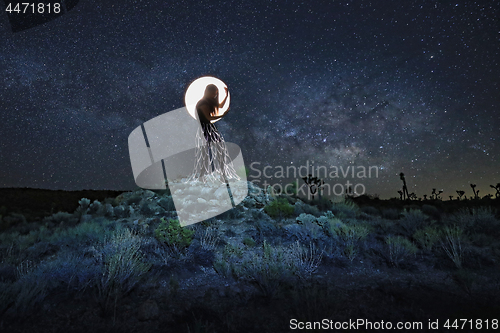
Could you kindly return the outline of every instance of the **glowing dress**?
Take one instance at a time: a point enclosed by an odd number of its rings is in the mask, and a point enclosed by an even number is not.
[[[227,151],[224,139],[214,124],[204,116],[199,107],[204,104],[209,104],[207,100],[202,99],[197,103],[196,108],[197,119],[199,120],[201,125],[196,134],[196,144],[195,163],[193,173],[189,178],[188,181],[199,179],[205,183],[207,179],[202,175],[208,176],[213,180],[227,183],[227,179],[233,178],[239,180],[240,178],[235,171],[230,157]]]

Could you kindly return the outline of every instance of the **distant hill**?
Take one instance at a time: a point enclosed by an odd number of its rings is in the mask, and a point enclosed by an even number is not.
[[[86,198],[92,201],[97,200],[102,202],[107,198],[111,198],[110,200],[127,191],[105,190],[84,190],[74,191],[56,190],[29,188],[0,188],[0,207],[5,206],[0,214],[5,215],[12,212],[20,213],[26,216],[27,218],[36,216],[41,217],[47,216],[60,211],[73,212],[78,206],[79,199]]]

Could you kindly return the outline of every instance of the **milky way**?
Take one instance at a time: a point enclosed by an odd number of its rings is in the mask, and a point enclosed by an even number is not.
[[[0,186],[75,190],[82,189],[108,189],[127,190],[136,188],[129,159],[127,140],[131,131],[147,120],[183,106],[183,96],[188,84],[199,76],[212,75],[224,80],[231,92],[231,112],[216,124],[226,140],[240,145],[247,166],[258,161],[260,166],[299,166],[313,161],[316,166],[378,166],[378,178],[356,180],[365,185],[367,193],[394,198],[401,187],[399,172],[406,173],[409,191],[421,196],[431,193],[432,188],[443,189],[445,198],[461,189],[472,195],[469,183],[476,183],[481,195],[493,192],[489,185],[500,182],[498,140],[500,92],[498,3],[490,1],[462,1],[443,3],[424,1],[352,1],[246,1],[239,4],[215,1],[187,1],[171,4],[164,1],[82,1],[70,12],[50,22],[13,34],[6,15],[0,15]]]

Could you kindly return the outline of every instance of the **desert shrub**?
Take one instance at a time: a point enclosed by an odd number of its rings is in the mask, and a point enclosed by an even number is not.
[[[122,205],[120,205],[113,208],[113,215],[118,218],[124,218],[129,216],[130,212],[130,210],[126,207]]]
[[[472,209],[473,223],[473,227],[475,231],[485,233],[498,234],[500,227],[500,221],[495,218],[495,211],[490,207],[478,207]]]
[[[317,219],[316,218],[315,216],[309,214],[303,213],[296,217],[296,222],[299,224],[311,223],[315,223]]]
[[[331,205],[331,210],[334,215],[341,219],[346,218],[354,218],[358,216],[360,212],[360,210],[358,206],[353,202],[348,200],[345,200],[347,201],[335,203]]]
[[[310,221],[304,221],[303,224],[293,224],[286,226],[285,231],[286,229],[286,235],[290,237],[293,242],[298,241],[303,244],[308,244],[312,242],[316,242],[319,239],[324,235],[322,228],[314,222]]]
[[[300,201],[297,201],[294,205],[293,215],[297,217],[304,213],[312,215],[318,217],[322,214],[321,213],[318,208],[318,207],[307,204]]]
[[[464,230],[462,231],[475,232],[479,232],[497,234],[500,228],[500,222],[495,217],[495,211],[490,207],[476,207],[471,209],[467,208],[463,208],[454,214],[449,217],[445,221],[447,225],[454,225],[458,226]]]
[[[75,216],[78,217],[78,218],[80,221],[82,217],[88,213],[90,205],[90,199],[85,198],[81,198],[83,199],[79,200],[79,205],[75,211]]]
[[[440,217],[440,213],[437,207],[436,207],[432,205],[424,204],[421,208],[422,212],[430,217],[434,218],[435,219],[439,219]]]
[[[295,257],[296,261],[295,265],[296,269],[295,274],[302,280],[308,280],[317,270],[321,262],[324,253],[324,249],[321,249],[314,245],[314,243],[310,242],[308,247],[304,247],[297,241],[290,246],[291,253]]]
[[[93,246],[93,251],[89,251],[82,255],[72,252],[65,251],[52,260],[44,262],[42,266],[44,272],[45,278],[49,279],[55,286],[62,284],[68,289],[80,292],[84,291],[95,286],[101,274],[101,266],[102,254]]]
[[[127,199],[126,203],[127,205],[138,204],[142,199],[142,197],[138,194],[134,193]]]
[[[214,262],[215,256],[214,249],[202,245],[198,239],[194,239],[189,247],[187,252],[186,259],[190,258],[192,263],[206,267],[212,267]]]
[[[232,208],[218,215],[217,218],[221,219],[222,220],[229,220],[238,218],[242,216],[242,215],[241,211],[236,208]]]
[[[188,247],[191,243],[193,237],[194,231],[190,230],[191,229],[181,227],[179,221],[176,219],[170,219],[166,220],[162,217],[160,225],[155,229],[155,236],[160,242],[165,244],[169,247],[173,249],[180,250]]]
[[[323,212],[331,209],[332,201],[326,197],[321,197],[314,203],[317,208],[321,211]]]
[[[272,222],[268,220],[257,220],[254,225],[257,231],[257,233],[255,237],[255,239],[257,243],[261,243],[262,242],[264,238],[269,237],[275,236],[279,230],[277,226]]]
[[[429,251],[433,248],[436,243],[438,243],[441,237],[439,230],[433,227],[428,226],[426,227],[418,230],[413,234],[413,238],[419,243],[422,248]]]
[[[407,234],[409,236],[413,235],[417,229],[421,229],[424,225],[428,217],[421,211],[417,209],[411,209],[411,210],[403,212],[403,217],[400,219],[399,224],[404,230]]]
[[[106,237],[110,237],[117,226],[115,221],[110,221],[102,217],[93,219],[87,222],[81,223],[74,227],[64,228],[56,228],[51,235],[46,237],[46,239],[49,243],[61,246],[66,246],[72,248],[78,248],[84,245],[94,245],[97,243],[102,243]]]
[[[101,249],[103,255],[102,260],[102,272],[100,278],[97,283],[98,298],[105,311],[109,310],[110,302],[114,301],[116,306],[116,300],[131,291],[145,274],[149,271],[151,264],[143,262],[143,255],[140,250],[141,244],[141,238],[133,234],[129,229],[125,228],[115,233],[111,238],[104,243]]]
[[[220,275],[227,278],[237,278],[237,274],[235,270],[238,262],[241,262],[245,250],[243,246],[239,243],[233,241],[225,245],[223,251],[215,254],[215,260],[213,266],[216,272]]]
[[[105,203],[103,204],[99,204],[96,209],[95,213],[92,215],[95,217],[102,217],[111,218],[115,216],[114,213],[114,207],[109,203]],[[125,212],[128,210],[124,209]]]
[[[217,229],[212,227],[208,227],[204,229],[201,229],[200,242],[201,248],[208,251],[212,251],[215,250],[220,239],[219,234]]]
[[[243,246],[240,243],[236,242],[231,242],[227,244],[226,244],[222,252],[223,258],[223,259],[228,260],[229,260],[234,257],[238,258],[242,258],[245,250]]]
[[[271,298],[277,294],[285,284],[291,283],[297,270],[296,259],[289,249],[282,247],[273,247],[264,241],[262,247],[257,249],[255,253],[251,253],[245,257],[242,263],[235,270],[236,275],[240,278],[256,283],[266,298]]]
[[[316,223],[321,227],[322,227],[329,222],[331,218],[330,218],[326,216],[321,216],[317,218],[316,219]]]
[[[267,219],[270,217],[263,212],[261,210],[251,209],[251,215],[254,220],[258,220]]]
[[[288,217],[292,216],[292,215],[294,211],[294,206],[290,205],[288,202],[285,198],[278,198],[274,200],[264,208],[265,213],[269,215],[270,217],[275,218],[279,218]]]
[[[153,209],[148,201],[143,201],[140,207],[139,211],[141,215],[148,217],[154,216],[155,214],[155,210]]]
[[[14,226],[18,227],[27,225],[27,221],[25,216],[24,215],[19,213],[12,212],[8,215],[2,217],[0,214],[0,231],[6,230]]]
[[[98,200],[94,200],[94,202],[90,204],[89,208],[87,213],[93,215],[97,215],[97,214],[102,208],[102,204]]]
[[[335,217],[335,215],[331,212],[333,211],[327,211],[322,215],[329,219],[334,219]]]
[[[249,247],[252,247],[256,245],[256,243],[254,239],[250,237],[245,237],[243,240],[243,244]]]
[[[22,316],[28,314],[33,308],[41,303],[47,294],[48,284],[49,280],[43,276],[43,272],[37,265],[30,261],[22,261],[17,268],[17,279],[14,283],[4,282],[0,282],[0,314],[6,313],[15,316]]]
[[[167,211],[174,211],[176,210],[175,207],[172,197],[169,196],[161,198],[158,203],[159,206]]]
[[[294,205],[296,200],[291,197],[291,196],[285,194],[281,194],[277,197],[280,198],[286,199],[289,204]]]
[[[369,215],[376,216],[380,215],[380,211],[376,208],[372,206],[366,206],[361,208],[361,211]]]
[[[399,211],[397,209],[393,208],[389,208],[387,209],[383,209],[382,212],[382,217],[386,218],[387,219],[394,220],[399,219],[400,215]]]
[[[220,275],[226,278],[237,278],[237,276],[234,270],[234,264],[226,259],[224,259],[222,255],[220,253],[216,253],[215,255],[215,259],[213,263],[213,267],[216,272]]]
[[[334,239],[339,241],[343,248],[343,255],[351,261],[355,258],[358,253],[359,245],[360,241],[364,240],[368,234],[368,229],[364,226],[359,225],[355,224],[349,225],[343,223],[338,219],[331,219],[324,227],[327,234]]]
[[[64,224],[75,224],[78,220],[79,219],[72,214],[67,212],[58,212],[56,213],[55,213],[50,216],[45,217],[42,221],[42,222],[46,222],[53,223],[57,225]]]
[[[464,252],[463,243],[463,229],[457,225],[452,227],[445,227],[443,232],[441,245],[443,249],[459,270],[462,266],[462,260]]]
[[[418,250],[416,246],[407,239],[401,236],[388,236],[384,239],[387,246],[387,258],[390,264],[395,265],[393,266],[399,267],[400,263],[405,260],[412,255],[415,255]]]
[[[39,232],[36,230],[32,230],[26,235],[20,235],[17,240],[16,242],[18,246],[19,250],[23,251],[24,250],[31,246],[40,240],[39,236]]]
[[[141,251],[143,254],[145,261],[151,263],[155,266],[163,266],[168,264],[171,258],[167,248],[161,244],[153,237],[144,237],[141,246]]]

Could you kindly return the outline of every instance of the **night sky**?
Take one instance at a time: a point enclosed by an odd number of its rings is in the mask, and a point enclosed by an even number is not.
[[[131,131],[147,120],[184,106],[184,92],[190,82],[203,75],[215,76],[226,82],[231,94],[231,110],[217,125],[225,140],[240,145],[246,165],[262,171],[266,165],[274,175],[277,166],[305,166],[307,162],[326,167],[379,167],[378,178],[353,180],[364,185],[368,194],[379,194],[381,198],[397,197],[401,184],[398,173],[405,172],[409,192],[430,195],[432,188],[443,189],[445,199],[462,189],[471,197],[470,183],[476,184],[481,196],[494,192],[488,185],[499,183],[500,45],[499,5],[497,1],[275,1],[251,0],[238,3],[215,1],[81,1],[72,11],[50,22],[21,32],[12,33],[6,13],[0,14],[0,187],[26,187],[69,190],[92,189],[130,190],[136,188],[129,159],[128,138]],[[333,185],[347,182],[339,172],[339,179],[325,180]],[[288,183],[282,179],[270,179],[269,183]]]

